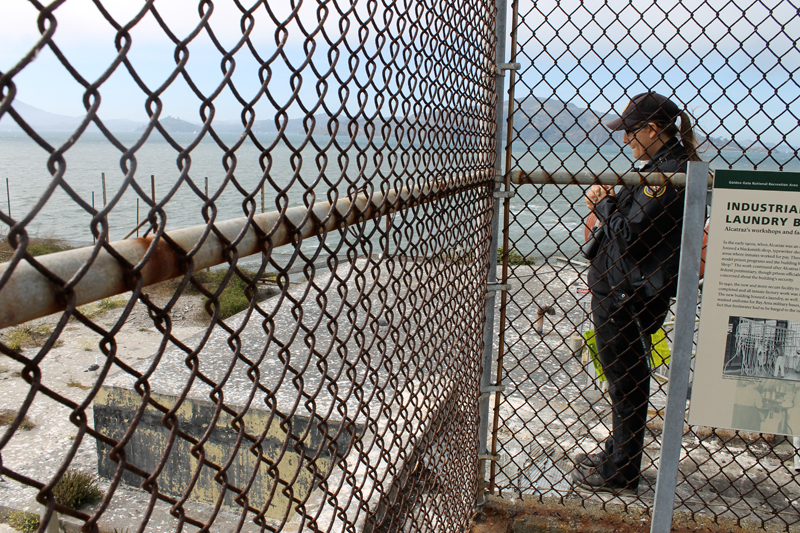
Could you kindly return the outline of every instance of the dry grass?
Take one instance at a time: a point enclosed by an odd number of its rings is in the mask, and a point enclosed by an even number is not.
[[[41,237],[37,236],[29,238],[27,252],[33,256],[39,256],[72,249],[73,247],[69,245],[62,239],[52,236],[45,236]],[[10,244],[7,239],[3,239],[0,243],[0,261],[8,261],[13,255],[15,250]]]
[[[92,388],[91,386],[85,385],[75,380],[74,378],[70,378],[66,385],[68,387],[74,388],[78,388],[84,390],[88,390]]]
[[[15,419],[17,417],[18,411],[10,409],[2,409],[0,412],[0,426],[10,425]],[[26,415],[19,426],[21,430],[29,431],[35,428],[36,426]]]
[[[98,347],[98,343],[90,339],[82,338],[79,342],[80,348],[84,351],[92,351]]]
[[[648,509],[608,502],[600,504],[584,500],[539,502],[533,499],[506,499],[489,495],[487,504],[474,518],[470,533],[545,532],[579,533],[649,533],[651,526],[651,518]],[[747,533],[764,531],[763,526],[757,522],[724,516],[696,515],[685,512],[676,512],[673,518],[671,532],[676,533]]]
[[[24,324],[20,326],[6,330],[3,334],[3,341],[11,350],[19,351],[27,347],[41,347],[48,340],[53,330],[52,326],[44,324],[36,326],[29,324]],[[56,345],[61,343],[57,340]]]

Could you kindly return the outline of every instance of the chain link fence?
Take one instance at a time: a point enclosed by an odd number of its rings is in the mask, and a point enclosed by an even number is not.
[[[608,388],[601,365],[586,345],[593,331],[588,264],[579,251],[585,240],[588,210],[583,200],[593,176],[607,175],[609,184],[631,169],[632,153],[623,144],[622,132],[612,133],[602,125],[619,116],[632,95],[652,90],[667,96],[694,116],[701,158],[717,168],[781,171],[800,169],[796,72],[800,62],[796,37],[800,28],[797,5],[792,2],[747,3],[722,1],[659,4],[636,2],[607,3],[514,1],[511,61],[521,65],[511,76],[506,152],[508,198],[505,202],[502,283],[510,285],[501,300],[498,361],[495,379],[504,389],[495,396],[489,487],[502,496],[562,502],[577,498],[583,505],[614,509],[652,506],[660,451],[674,316],[670,315],[653,341],[654,352],[642,382],[649,385],[641,481],[632,495],[576,491],[569,477],[581,453],[592,453],[608,436],[613,424]],[[674,505],[692,519],[787,530],[797,525],[800,488],[795,480],[797,451],[790,438],[686,426]],[[656,239],[652,247],[668,246]]]
[[[619,3],[513,2],[511,63],[496,63],[495,21],[506,9],[489,2],[345,1],[163,4],[148,1],[139,6],[69,0],[45,6],[32,1],[7,12],[8,45],[0,69],[0,137],[8,203],[0,213],[7,235],[0,267],[0,477],[1,512],[13,521],[29,519],[20,510],[40,516],[42,530],[60,519],[82,530],[359,531],[457,531],[465,529],[482,485],[482,464],[488,463],[488,488],[496,493],[619,509],[652,505],[674,320],[670,315],[653,343],[641,482],[632,496],[577,493],[568,477],[577,453],[590,451],[610,433],[611,415],[602,369],[584,346],[592,328],[587,266],[579,253],[587,213],[577,176],[620,175],[630,169],[631,155],[602,124],[618,115],[631,95],[652,89],[666,95],[695,116],[702,157],[714,168],[799,170],[797,6],[790,2]],[[789,531],[798,521],[794,444],[779,436],[686,427],[675,505],[689,516]],[[494,282],[493,216],[497,217],[497,106],[508,108],[503,236],[500,284]],[[485,318],[491,318],[495,287],[501,290],[494,385],[481,376]],[[489,446],[482,442],[478,403],[491,396]],[[41,112],[48,102],[83,106],[79,117]],[[498,78],[515,65],[506,105],[497,101]],[[135,107],[139,120],[119,120],[114,112]],[[75,478],[95,490],[75,500]]]
[[[34,1],[8,10],[10,37],[28,28],[35,36],[6,47],[0,79],[0,125],[9,199],[0,215],[7,238],[0,274],[0,408],[0,511],[10,520],[35,520],[19,512],[39,514],[42,532],[59,518],[84,531],[457,531],[466,529],[478,488],[478,401],[484,313],[495,178],[495,8],[491,2],[364,1],[140,3],[136,6],[70,0],[43,5]],[[78,119],[32,108],[67,101],[86,110]],[[116,119],[118,109],[135,109],[141,121]],[[72,239],[95,244],[75,249]]]

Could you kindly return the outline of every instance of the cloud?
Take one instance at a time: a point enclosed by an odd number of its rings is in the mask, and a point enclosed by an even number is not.
[[[709,0],[690,4],[680,0],[608,2],[542,0],[521,4],[522,25],[519,32],[522,90],[543,97],[555,97],[602,112],[623,107],[632,93],[651,88],[665,92],[687,107],[699,109],[709,128],[718,128],[723,120],[735,130],[748,122],[776,131],[768,122],[774,116],[779,129],[796,129],[789,119],[798,105],[793,95],[799,91],[793,74],[800,69],[800,52],[793,36],[800,35],[800,18],[792,1]],[[223,69],[232,69],[219,49],[232,50],[242,38],[242,27],[253,27],[249,40],[258,58],[246,47],[235,54],[234,82],[244,100],[256,99],[265,78],[274,103],[262,96],[258,107],[267,115],[286,104],[300,81],[292,72],[301,68],[303,102],[314,104],[322,91],[328,104],[336,106],[341,86],[348,106],[357,106],[358,84],[368,93],[397,91],[414,69],[422,84],[452,76],[451,70],[480,72],[485,57],[460,55],[459,43],[477,37],[471,25],[487,15],[479,10],[454,14],[432,12],[417,0],[372,3],[336,0],[323,3],[290,1],[251,2],[252,23],[232,1],[214,2],[208,29],[202,29],[189,45],[187,71],[202,94],[211,95],[223,80]],[[54,40],[76,70],[89,82],[96,81],[116,58],[116,30],[91,0],[67,0],[56,9],[57,27]],[[15,79],[21,100],[51,111],[75,115],[82,113],[83,90],[47,49]],[[131,48],[127,57],[150,91],[162,85],[175,69],[176,46],[152,13],[146,13],[130,32]],[[37,23],[38,11],[28,2],[17,0],[4,6],[0,29],[0,70],[7,71],[27,53],[40,37]],[[145,116],[144,95],[122,66],[101,89],[105,116],[140,120]],[[202,20],[197,1],[157,0],[153,6],[176,39],[186,39]],[[197,120],[201,102],[181,77],[162,96],[166,114]],[[116,0],[103,3],[112,19],[123,26],[138,16],[146,2],[142,0]],[[227,88],[215,101],[218,117],[234,118],[243,107]],[[366,72],[368,56],[372,56],[380,73],[369,84]],[[380,34],[403,41],[395,50],[386,44],[378,53]],[[423,42],[426,31],[449,43],[445,47]],[[442,22],[460,17],[458,32]],[[422,95],[419,83],[415,89],[403,89],[406,95]],[[303,112],[295,104],[289,113],[296,117]],[[332,69],[339,79],[325,72]]]
[[[117,31],[108,19],[121,26],[137,20],[129,32],[127,59],[147,91],[156,91],[174,74],[177,59],[189,57],[184,70],[192,81],[186,81],[182,72],[160,95],[165,107],[162,113],[198,121],[202,98],[210,98],[224,81],[225,71],[231,72],[238,96],[229,87],[213,98],[218,118],[236,118],[244,105],[236,98],[257,102],[263,116],[274,117],[277,109],[287,107],[291,117],[323,111],[316,106],[320,99],[335,110],[341,106],[341,99],[353,114],[364,108],[372,113],[389,99],[409,96],[439,100],[433,105],[457,105],[458,98],[474,98],[474,88],[458,88],[456,84],[479,84],[492,64],[485,36],[490,29],[487,3],[477,3],[457,11],[452,5],[442,12],[433,12],[416,0],[402,0],[389,4],[343,0],[323,2],[254,2],[252,20],[230,1],[216,2],[207,25],[188,43],[188,57],[174,41],[187,38],[196,30],[202,16],[195,2],[188,10],[186,1],[156,0],[156,13],[141,13],[144,1],[117,0],[104,3],[109,13],[103,14],[91,0],[68,0],[55,9],[57,24],[53,39],[68,63],[88,83],[98,82],[117,58]],[[73,115],[83,113],[84,89],[48,47],[14,78],[20,100],[52,112]],[[122,64],[99,89],[102,95],[101,116],[144,120],[145,116],[145,94]],[[36,21],[39,12],[30,6],[13,11],[3,24],[15,28],[14,40],[0,31],[0,69],[7,70],[25,56],[40,36]],[[248,45],[238,48],[244,29],[252,28]],[[270,97],[258,94],[265,83]],[[300,93],[303,106],[292,96],[296,90]],[[232,61],[225,58],[226,52],[234,52]]]
[[[370,16],[366,2],[359,2],[353,7],[349,1],[337,0],[320,5],[315,2],[249,0],[241,0],[243,11],[232,1],[218,2],[204,6],[199,2],[187,2],[183,0],[159,0],[153,3],[153,9],[141,16],[146,4],[143,0],[107,0],[102,3],[105,14],[90,0],[68,0],[52,11],[58,21],[54,40],[61,46],[102,45],[114,42],[115,33],[114,24],[124,27],[140,16],[131,32],[141,44],[158,43],[166,32],[161,23],[178,39],[185,39],[198,29],[204,17],[208,15],[208,27],[201,31],[210,30],[226,49],[232,47],[242,38],[243,28],[253,27],[250,37],[254,43],[276,42],[276,28],[281,26],[286,28],[285,36],[289,42],[299,43],[321,26],[333,34],[339,33],[339,25],[342,19],[350,19],[351,29],[356,16],[363,20],[372,19],[380,23],[386,8],[377,5]],[[27,43],[34,42],[41,35],[36,23],[40,13],[31,3],[15,0],[12,4],[3,6],[2,39],[8,43],[23,41]],[[405,2],[409,6],[417,5],[417,0]],[[25,48],[21,42],[15,49]]]
[[[292,69],[301,68],[309,54],[322,68],[329,59],[327,40],[347,42],[352,50],[360,47],[356,18],[369,19],[365,4],[355,8],[348,2],[338,0],[321,7],[306,1],[296,10],[290,1],[253,3],[252,19],[229,1],[215,3],[206,27],[200,29],[189,44],[187,71],[202,92],[212,94],[224,80],[223,69],[234,71],[234,81],[246,100],[256,97],[264,79],[270,79],[270,87],[279,104],[292,93],[291,79]],[[57,22],[53,40],[71,66],[89,83],[97,81],[117,58],[117,32],[113,23],[123,26],[140,17],[130,32],[130,49],[126,56],[149,90],[155,90],[169,79],[176,67],[176,40],[187,39],[197,30],[202,18],[197,3],[174,0],[158,0],[154,4],[157,13],[147,12],[142,17],[143,1],[117,0],[104,2],[105,14],[90,0],[68,0],[53,11]],[[20,99],[52,111],[74,115],[82,112],[83,89],[49,49],[45,48],[34,62],[26,66],[14,79]],[[36,23],[41,13],[28,2],[16,1],[9,6],[4,5],[0,31],[0,70],[8,71],[30,52],[42,35]],[[111,78],[100,90],[105,95],[103,109],[127,118],[142,120],[144,95],[123,66],[118,66]],[[197,117],[200,101],[180,77],[163,95],[174,115]],[[241,105],[229,95],[219,99],[227,119],[240,114]],[[233,63],[224,60],[224,53],[238,47],[246,29],[258,59],[246,46],[237,49]],[[306,86],[313,87],[313,76],[306,75]],[[270,62],[267,71],[258,71],[264,61]],[[109,105],[113,100],[128,100],[119,104]],[[381,10],[372,14],[379,20]],[[356,68],[363,69],[363,61]]]
[[[786,0],[766,0],[762,2],[719,0],[688,2],[677,0],[617,2],[579,2],[575,0],[540,0],[535,6],[521,12],[521,25],[519,29],[521,80],[537,97],[555,97],[581,105],[592,105],[598,112],[613,109],[621,111],[631,95],[651,88],[669,95],[687,107],[698,109],[710,129],[728,129],[730,133],[745,132],[752,138],[757,132],[776,139],[789,132],[796,141],[800,140],[796,117],[800,112],[795,96],[799,88],[793,75],[800,67],[800,53],[795,36],[800,35],[800,19],[797,6]]]

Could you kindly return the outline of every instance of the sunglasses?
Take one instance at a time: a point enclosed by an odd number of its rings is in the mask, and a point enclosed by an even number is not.
[[[645,123],[640,125],[632,127],[632,128],[624,130],[625,134],[629,135],[629,136],[634,134],[641,130],[649,125],[649,123]]]

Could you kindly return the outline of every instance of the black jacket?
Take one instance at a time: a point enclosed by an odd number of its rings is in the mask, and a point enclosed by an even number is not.
[[[647,307],[657,302],[659,306],[668,305],[668,301],[676,292],[684,201],[684,189],[667,186],[624,186],[615,197],[608,196],[596,205],[595,212],[601,225],[598,232],[600,251],[591,263],[588,280],[593,294],[601,298],[613,293],[620,305],[632,301]],[[673,138],[658,151],[652,160],[638,171],[686,172],[687,153],[677,138]]]

